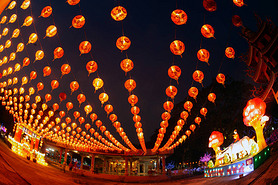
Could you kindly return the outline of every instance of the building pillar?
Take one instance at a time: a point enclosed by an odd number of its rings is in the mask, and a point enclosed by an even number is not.
[[[158,174],[159,172],[160,166],[160,162],[159,158],[160,160],[159,156],[157,156],[156,163],[156,170]]]
[[[102,159],[104,160],[103,163],[103,173],[106,173],[107,159],[106,158]]]
[[[166,163],[165,162],[165,156],[162,156],[162,174],[166,174],[165,167]]]
[[[129,174],[131,175],[133,171],[132,170],[132,159],[130,159],[130,169]]]
[[[61,163],[62,154],[63,150],[63,148],[61,148],[60,151],[59,163]]]
[[[84,157],[85,156],[81,155],[81,162],[80,169],[83,169]]]
[[[125,157],[125,176],[128,176],[128,157]]]
[[[93,174],[94,172],[94,168],[95,158],[95,154],[92,154],[91,157],[91,168],[90,170]]]
[[[66,167],[67,165],[67,157],[68,149],[66,147],[64,157],[64,163]]]

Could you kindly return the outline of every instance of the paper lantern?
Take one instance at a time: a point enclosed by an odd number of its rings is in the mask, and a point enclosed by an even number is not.
[[[120,21],[124,20],[127,15],[127,12],[125,8],[121,6],[116,6],[118,7],[114,7],[111,12],[111,17],[116,21]]]
[[[162,120],[167,121],[171,118],[171,114],[167,112],[164,112],[164,114],[163,112],[161,116]]]
[[[34,43],[38,40],[38,37],[36,33],[32,33],[31,35],[30,33],[29,39],[27,44]]]
[[[8,9],[12,10],[16,5],[16,1],[13,1],[9,4]]]
[[[136,106],[133,106],[131,109],[131,113],[134,115],[138,115],[140,111],[140,108]]]
[[[37,73],[35,71],[31,71],[30,74],[30,80],[33,80],[37,78]]]
[[[97,118],[97,115],[95,113],[91,113],[93,114],[90,114],[90,118],[93,123]]]
[[[81,1],[79,0],[67,0],[67,3],[70,5],[75,5],[79,3]]]
[[[198,94],[198,89],[195,87],[191,87],[188,92],[189,96],[195,99],[195,101]]]
[[[228,47],[225,49],[225,53],[226,57],[234,59],[235,57],[235,52],[233,48],[232,47]]]
[[[56,49],[55,47],[54,53],[53,51],[54,57],[53,61],[56,59],[62,58],[64,55],[64,51],[62,47],[57,47]]]
[[[170,101],[166,101],[163,105],[163,107],[166,111],[171,112],[172,108],[173,110],[174,104]]]
[[[44,89],[44,84],[41,82],[40,81],[37,85],[38,92],[39,91]]]
[[[23,24],[22,27],[25,26],[30,26],[33,22],[33,18],[31,16],[27,16],[25,19]]]
[[[59,114],[59,115],[62,119],[65,115],[65,112],[64,111],[60,111]]]
[[[213,0],[203,0],[203,6],[207,11],[211,12],[216,11],[217,7],[217,5],[215,1]]]
[[[84,41],[80,43],[79,47],[80,55],[82,54],[86,54],[90,52],[91,51],[91,47],[92,47],[90,42],[88,41]]]
[[[224,85],[225,81],[225,75],[221,73],[219,73],[216,78],[217,82]]]
[[[99,95],[99,99],[101,102],[101,104],[103,104],[108,101],[109,97],[106,93],[102,93]]]
[[[183,42],[178,40],[173,41],[170,45],[170,48],[171,52],[175,55],[181,55],[183,54],[185,50],[185,46]]]
[[[133,61],[129,59],[125,59],[121,61],[120,66],[122,70],[126,73],[132,70],[134,66],[133,62],[131,62]]]
[[[29,94],[30,96],[34,94],[35,92],[34,88],[32,87],[30,87],[29,90]]]
[[[51,101],[52,97],[50,94],[46,94],[45,97],[46,102]]]
[[[71,68],[69,64],[64,64],[61,66],[61,70],[62,76],[61,77],[64,75],[69,74],[71,72]]]
[[[47,66],[43,68],[43,74],[44,78],[45,76],[49,76],[51,73],[51,68],[48,66]]]
[[[184,11],[180,9],[178,9],[174,10],[171,14],[171,20],[177,25],[181,25],[186,24],[187,20],[187,15]]]
[[[17,20],[17,16],[18,15],[14,14],[10,17],[9,22],[9,23],[13,23]]]
[[[200,61],[205,62],[208,64],[210,63],[208,63],[210,55],[210,54],[208,50],[204,49],[200,49],[197,53],[197,57]]]
[[[184,104],[184,109],[188,111],[189,113],[193,107],[193,103],[190,101],[186,101]]]
[[[66,123],[69,124],[71,122],[71,118],[70,117],[66,117],[68,118],[65,118]]]
[[[38,50],[35,54],[35,61],[33,62],[40,60],[42,60],[44,57],[44,51],[40,50]]]
[[[85,121],[84,117],[79,117],[78,122],[79,120],[80,125],[85,122]]]
[[[180,113],[180,117],[184,120],[186,121],[189,115],[187,111],[183,111]],[[190,110],[191,110],[191,109],[190,108]]]
[[[107,104],[108,105],[105,105],[104,109],[106,112],[108,116],[113,110],[113,106],[109,104]]]
[[[71,102],[67,102],[66,105],[68,111],[73,108],[73,104]]]
[[[99,120],[98,119],[95,123],[98,128],[102,125],[102,122]]]
[[[3,16],[1,19],[0,24],[4,24],[6,22],[7,18],[7,16]]]
[[[129,92],[133,91],[136,87],[136,82],[132,79],[128,79],[125,83],[124,85],[125,87]]]
[[[239,7],[242,7],[244,4],[243,0],[233,0],[234,4]]]
[[[52,80],[51,83],[52,90],[53,90],[59,87],[59,82],[56,80]]]
[[[80,106],[83,102],[87,101],[86,100],[86,96],[83,94],[79,94],[77,97],[77,99],[79,103]]]
[[[15,77],[13,79],[13,85],[17,84],[18,83],[18,79],[19,78]],[[15,92],[14,94],[16,94]]]
[[[10,55],[9,61],[14,61],[16,57],[16,53],[12,52]],[[10,74],[11,74],[11,73],[10,72]]]
[[[177,66],[174,65],[172,66],[168,69],[168,76],[173,79],[177,81],[178,81],[179,78],[181,74],[181,69]]]
[[[30,6],[30,0],[24,0],[22,4],[21,5],[21,9],[25,10],[26,9]]]
[[[206,24],[202,26],[201,31],[202,35],[206,38],[212,38],[213,37],[214,39],[214,30],[212,26],[208,24]]]
[[[41,101],[41,97],[40,96],[36,96],[35,99],[36,103],[40,102]]]
[[[24,44],[23,43],[19,43],[17,46],[17,48],[16,52],[22,52],[24,49]]]
[[[52,37],[56,35],[57,33],[57,27],[53,25],[49,26],[46,30],[46,33],[45,37]]]
[[[138,115],[134,115],[133,117],[133,121],[136,122],[140,122],[141,121],[141,117]]]
[[[97,70],[98,66],[96,62],[94,61],[90,61],[86,64],[86,68],[89,74],[89,75]]]
[[[13,31],[12,38],[17,38],[18,37],[20,33],[20,29],[16,29]]]
[[[106,130],[106,127],[104,126],[100,126],[100,129],[102,133]]]
[[[116,42],[116,44],[117,48],[121,50],[121,51],[126,50],[130,47],[131,43],[130,39],[129,38],[125,36],[122,36],[118,38]]]
[[[96,78],[92,81],[94,82],[92,83],[95,89],[95,92],[99,89],[103,87],[104,83],[102,79],[100,78]]]
[[[66,99],[67,97],[66,93],[63,93],[63,92],[59,94],[59,96],[60,102]]]
[[[72,123],[71,125],[74,130],[77,126],[77,124],[76,123]]]
[[[232,22],[234,26],[239,27],[243,25],[242,22],[241,18],[239,17],[241,16],[235,15],[232,17]]]
[[[192,132],[194,132],[196,128],[197,127],[193,124],[191,125],[189,126],[191,127],[189,127]]]
[[[49,17],[52,13],[52,7],[51,6],[47,6],[43,8],[41,12],[41,16],[45,18]]]
[[[213,103],[215,103],[216,95],[214,93],[210,93],[208,96],[208,100]]]
[[[171,85],[167,87],[166,90],[166,95],[171,98],[174,99],[174,98],[177,94],[177,88],[174,86]]]
[[[92,112],[92,106],[90,105],[86,105],[84,108],[85,113],[86,111],[86,116],[90,113]]]
[[[195,123],[199,125],[200,125],[201,119],[200,117],[196,117],[194,120]]]
[[[10,48],[11,44],[12,44],[11,40],[7,40],[5,43],[5,48]]]
[[[111,114],[109,117],[109,118],[112,123],[116,121],[117,119],[117,115],[115,114]]]
[[[133,105],[137,104],[138,100],[138,97],[135,95],[133,94],[128,97],[128,102],[132,105],[130,106],[135,106]]]
[[[204,75],[202,71],[198,70],[196,70],[193,74],[192,76],[194,81],[201,83],[203,87],[203,85],[202,82],[204,78]]]
[[[77,90],[79,89],[79,83],[76,81],[72,81],[70,84],[71,93],[72,93]]]
[[[72,26],[75,28],[82,28],[84,26],[85,22],[85,17],[81,15],[79,15],[75,16],[72,20]]]
[[[206,117],[207,111],[207,109],[203,107],[203,108],[200,109],[200,114],[204,116],[205,117]]]
[[[73,115],[75,119],[76,120],[79,116],[80,118],[80,113],[77,111],[76,110],[73,114]]]

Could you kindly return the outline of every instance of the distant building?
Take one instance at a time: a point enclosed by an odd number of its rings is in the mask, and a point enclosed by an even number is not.
[[[248,74],[257,83],[261,83],[261,90],[256,92],[264,101],[270,101],[274,98],[278,104],[278,83],[277,79],[278,65],[278,30],[277,26],[275,26],[273,22],[269,20],[263,22],[257,15],[257,21],[258,31],[254,32],[250,30],[244,26],[242,28],[242,36],[248,41],[249,45],[249,50],[247,55],[244,60],[249,67]]]

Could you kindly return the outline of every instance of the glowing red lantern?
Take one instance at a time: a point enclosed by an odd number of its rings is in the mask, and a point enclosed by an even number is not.
[[[183,42],[178,40],[173,41],[170,45],[170,48],[171,52],[175,55],[180,55],[180,56],[184,53],[185,49],[185,46]]]
[[[130,47],[131,43],[130,39],[129,38],[125,36],[122,36],[118,38],[116,42],[116,44],[117,48],[121,50],[121,51],[126,50]]]
[[[184,104],[184,109],[186,109],[189,113],[193,107],[193,103],[190,101],[186,101]]]
[[[230,58],[234,59],[235,57],[235,52],[233,48],[231,47],[227,47],[225,50],[225,55],[229,58]]]
[[[166,89],[166,95],[171,98],[174,99],[174,98],[177,94],[177,88],[176,87],[171,85],[172,86],[168,86]]]
[[[221,73],[219,73],[216,78],[217,82],[224,85],[225,81],[225,75]]]
[[[198,89],[195,87],[191,87],[188,92],[189,96],[195,99],[195,101],[198,94]]]
[[[197,53],[197,57],[200,61],[205,62],[209,65],[208,61],[209,61],[210,54],[208,50],[204,49],[200,49]]]
[[[173,110],[174,104],[170,101],[166,101],[163,105],[163,107],[166,111],[171,112],[172,108]]]
[[[201,31],[202,35],[206,38],[212,38],[213,37],[214,39],[214,30],[212,26],[208,24],[206,24],[202,26]]]
[[[232,17],[232,22],[234,26],[238,27],[242,26],[242,21],[240,17],[241,16],[235,15]]]
[[[181,73],[181,69],[177,66],[173,65],[175,66],[171,66],[168,70],[168,76],[171,78],[176,80],[177,82],[179,77],[180,77]]]
[[[213,0],[203,0],[203,6],[206,10],[211,12],[216,11],[217,7],[217,5],[215,1]]]
[[[187,18],[188,18],[186,13],[182,10],[181,9],[178,9],[174,10],[171,14],[171,20],[177,25],[181,25],[186,24],[187,20]]]

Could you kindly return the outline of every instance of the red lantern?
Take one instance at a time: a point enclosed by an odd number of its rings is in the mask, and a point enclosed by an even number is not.
[[[116,6],[118,7],[114,7],[111,12],[111,17],[116,21],[120,21],[124,20],[127,15],[127,12],[125,8],[121,6]]]
[[[190,101],[186,101],[184,104],[184,109],[185,109],[189,112],[190,112],[193,106],[193,103]]]
[[[51,101],[52,97],[50,94],[46,94],[45,97],[46,102]]]
[[[181,25],[186,24],[187,20],[187,15],[184,11],[180,9],[178,9],[174,10],[171,14],[171,20],[177,25]]]
[[[52,7],[50,6],[46,6],[46,8],[45,6],[41,12],[41,16],[45,18],[49,17],[52,13]]]
[[[71,93],[72,93],[77,90],[79,89],[79,83],[76,81],[72,81],[70,84]]]
[[[49,66],[45,66],[47,67],[44,67],[43,72],[44,76],[43,74],[44,78],[45,76],[49,76],[51,73],[51,68]]]
[[[103,123],[99,120],[98,119],[95,123],[97,127],[100,127],[102,124]]]
[[[58,58],[58,59],[63,57],[64,53],[64,51],[62,47],[57,47],[54,51],[54,57],[53,61]]]
[[[94,113],[93,112],[90,116],[91,121],[93,122],[97,119],[97,115]]]
[[[90,42],[88,41],[84,41],[80,43],[79,47],[80,55],[82,54],[86,54],[90,52],[91,51],[91,47],[92,47]]]
[[[68,111],[73,108],[73,104],[71,102],[67,102],[66,105]]]
[[[197,127],[193,124],[191,125],[189,126],[191,127],[189,127],[192,132],[194,132],[196,128]]]
[[[132,105],[130,106],[134,106],[138,101],[138,97],[135,95],[130,95],[128,98],[128,102]]]
[[[214,93],[210,93],[208,96],[208,100],[213,103],[215,103],[216,95]]]
[[[54,111],[58,110],[59,109],[59,105],[56,103],[55,102],[52,106]]]
[[[77,111],[76,110],[73,114],[73,115],[75,119],[76,120],[79,116],[80,118],[80,113]]]
[[[79,94],[77,97],[77,99],[80,105],[84,102],[86,101],[86,96],[83,94]]]
[[[216,78],[217,82],[224,85],[225,81],[225,75],[221,73],[219,73]]]
[[[70,73],[71,69],[70,65],[66,64],[64,64],[61,66],[61,70],[62,76]]]
[[[174,86],[170,86],[168,87],[167,87],[166,91],[166,95],[171,98],[174,99],[175,95],[176,97],[177,92],[177,88]]]
[[[120,66],[122,70],[126,73],[132,70],[134,65],[132,61],[133,60],[127,59],[125,59],[121,61]]]
[[[172,108],[173,110],[174,104],[170,101],[166,101],[163,105],[163,107],[166,111],[171,112]]]
[[[139,114],[140,110],[139,107],[135,106],[134,105],[131,109],[131,113],[134,115],[135,115]]]
[[[96,62],[94,61],[90,61],[86,64],[86,68],[89,74],[89,75],[97,70],[98,66]]]
[[[180,77],[181,73],[181,69],[177,66],[173,65],[175,66],[171,66],[168,70],[168,76],[171,78],[176,80],[177,82],[179,77]]]
[[[85,121],[84,117],[79,117],[78,122],[79,120],[80,125],[85,122]]]
[[[205,62],[209,65],[208,61],[209,61],[210,54],[208,50],[204,49],[200,49],[197,53],[197,57],[200,61]]]
[[[113,110],[113,106],[109,104],[107,104],[107,106],[106,104],[104,108],[108,116]]]
[[[195,87],[191,87],[188,92],[189,96],[195,99],[195,101],[198,94],[198,89]]]
[[[206,38],[212,38],[213,37],[214,39],[214,30],[212,26],[208,24],[206,24],[202,26],[201,31],[202,35]]]
[[[39,82],[37,85],[37,87],[38,91],[43,90],[44,86],[42,82]]]
[[[75,28],[82,28],[84,26],[85,22],[85,17],[81,15],[79,15],[75,16],[72,20],[72,26]]]
[[[61,102],[62,101],[66,99],[67,97],[66,93],[63,93],[63,92],[59,94],[59,98]]]
[[[235,52],[233,48],[231,47],[227,47],[225,51],[225,55],[229,58],[230,58],[234,59],[235,57]]]
[[[182,111],[180,115],[180,116],[183,120],[187,120],[187,119],[189,115],[187,111]]]
[[[244,4],[243,0],[233,0],[234,4],[239,7],[242,7]]]
[[[242,26],[242,21],[240,17],[241,16],[235,15],[232,17],[232,22],[234,26],[238,27]]]
[[[194,121],[195,121],[196,124],[200,125],[201,121],[201,118],[200,117],[196,117]]]
[[[125,36],[122,36],[118,38],[116,42],[116,44],[117,48],[121,50],[121,51],[126,50],[130,47],[131,43],[130,39],[129,38]]]
[[[195,81],[201,83],[203,87],[203,85],[202,82],[204,78],[204,75],[202,71],[198,70],[196,70],[193,74],[192,76],[194,80]]]
[[[34,71],[33,70],[30,74],[30,80],[32,80],[36,79],[37,75],[38,74]]]
[[[164,112],[164,114],[163,112],[161,116],[162,120],[166,121],[170,119],[171,118],[171,114],[168,112]]]
[[[129,92],[133,91],[136,87],[136,82],[132,79],[128,79],[125,83],[124,85],[125,87]]]
[[[99,95],[99,99],[101,102],[101,104],[103,104],[108,101],[109,97],[106,93],[102,93]]]
[[[180,55],[180,56],[184,53],[185,49],[185,46],[183,42],[178,40],[173,41],[170,45],[170,48],[171,52],[175,55]]]
[[[117,119],[117,115],[115,114],[111,114],[109,117],[109,118],[112,123],[116,121]]]
[[[216,11],[217,7],[217,5],[215,1],[213,0],[203,0],[203,6],[206,10],[211,12]]]
[[[200,114],[204,116],[205,117],[206,117],[207,111],[207,109],[203,107],[203,108],[200,109]]]
[[[52,80],[51,84],[52,90],[53,90],[59,87],[59,82],[56,80]]]

